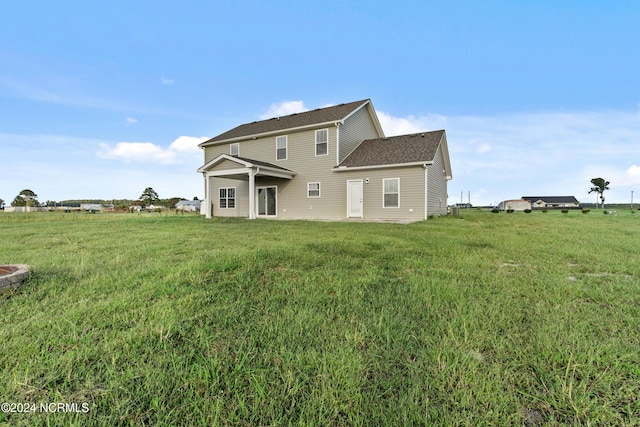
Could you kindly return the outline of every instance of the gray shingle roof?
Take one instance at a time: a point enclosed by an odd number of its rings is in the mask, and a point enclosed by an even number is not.
[[[444,134],[444,130],[434,131],[383,138],[365,140],[350,154],[338,166],[355,167],[424,162],[429,162],[433,160]]]
[[[256,135],[312,125],[335,121],[339,121],[343,119],[359,107],[369,101],[368,99],[359,101],[298,113],[245,124],[236,127],[230,130],[212,138],[200,144],[202,146],[221,141],[248,136]]]

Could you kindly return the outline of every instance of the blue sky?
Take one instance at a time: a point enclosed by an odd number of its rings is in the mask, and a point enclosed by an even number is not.
[[[593,202],[596,196],[587,194],[591,178],[602,176],[611,182],[606,202],[629,202],[632,190],[640,202],[640,23],[640,1],[405,1],[383,2],[361,1],[122,1],[100,2],[23,0],[3,3],[0,19],[0,197],[8,203],[25,187],[37,192],[39,200],[136,198],[151,185],[162,198],[203,196],[202,177],[196,173],[204,158],[196,143],[244,123],[267,117],[370,97],[387,135],[446,129],[454,177],[449,186],[449,204],[468,199],[477,206],[526,195],[575,195],[580,201]]]

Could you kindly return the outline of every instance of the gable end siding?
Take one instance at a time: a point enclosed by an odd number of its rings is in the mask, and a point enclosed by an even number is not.
[[[339,163],[343,161],[346,156],[352,152],[363,140],[377,138],[380,136],[377,131],[369,113],[367,107],[363,107],[346,119],[344,124],[340,128],[340,142]]]
[[[427,175],[428,173],[427,182],[428,187],[427,198],[427,215],[446,215],[447,211],[447,181],[443,172],[444,168],[444,162],[441,144],[438,148],[433,160],[433,164],[428,166]]]

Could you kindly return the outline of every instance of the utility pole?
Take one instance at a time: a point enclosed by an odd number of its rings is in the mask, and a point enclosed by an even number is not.
[[[634,192],[635,191],[631,190],[631,210],[633,210],[633,196]]]

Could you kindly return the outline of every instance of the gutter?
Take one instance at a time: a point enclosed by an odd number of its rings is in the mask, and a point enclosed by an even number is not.
[[[432,161],[428,162],[421,161],[423,162],[400,163],[392,164],[375,165],[363,166],[358,166],[352,167],[342,166],[334,167],[333,170],[335,172],[341,172],[357,170],[374,169],[390,168],[399,167],[403,167],[420,166],[425,167],[428,165],[432,165],[433,163]]]

